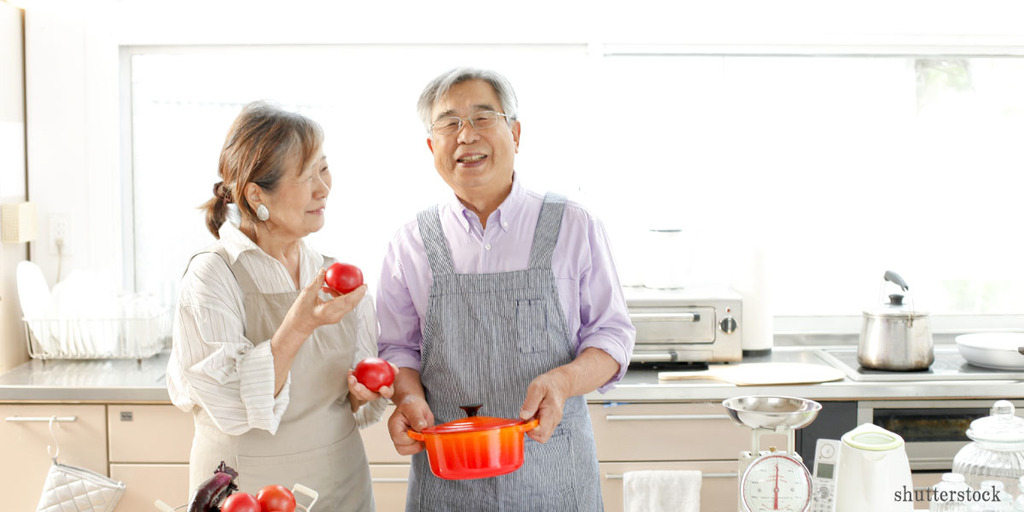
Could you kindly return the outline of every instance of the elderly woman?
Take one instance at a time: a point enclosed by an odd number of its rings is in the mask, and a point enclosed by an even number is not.
[[[214,197],[205,204],[207,227],[219,241],[193,256],[181,281],[167,381],[173,404],[194,414],[195,434],[190,459],[190,489],[206,480],[222,460],[237,470],[240,490],[256,494],[264,485],[301,483],[319,491],[318,509],[364,511],[374,509],[368,465],[358,428],[378,421],[393,390],[387,386],[375,394],[356,382],[351,372],[354,362],[376,353],[377,324],[374,307],[364,285],[347,294],[323,294],[325,268],[332,262],[305,244],[304,237],[323,228],[325,207],[332,180],[322,148],[322,130],[314,121],[263,102],[245,106],[228,133],[220,157],[219,174],[223,181],[214,185]],[[238,225],[228,218],[230,204],[237,206]]]

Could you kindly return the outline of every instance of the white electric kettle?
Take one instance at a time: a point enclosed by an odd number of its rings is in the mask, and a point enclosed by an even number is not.
[[[914,508],[914,496],[909,463],[902,437],[873,424],[865,423],[843,435],[836,477],[836,512],[912,512]]]

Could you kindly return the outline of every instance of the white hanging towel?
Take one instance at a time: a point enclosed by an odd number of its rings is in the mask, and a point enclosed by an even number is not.
[[[696,470],[644,470],[642,471],[628,471],[624,473],[624,512],[700,512],[701,472]]]

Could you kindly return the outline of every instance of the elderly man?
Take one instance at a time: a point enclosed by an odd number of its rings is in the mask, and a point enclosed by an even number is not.
[[[441,178],[455,191],[451,202],[426,210],[400,229],[390,245],[383,266],[377,302],[381,331],[379,341],[380,355],[400,367],[393,399],[398,408],[389,420],[389,430],[399,454],[413,454],[407,510],[602,510],[601,495],[592,429],[583,395],[596,389],[607,390],[625,374],[635,337],[602,224],[580,206],[554,194],[540,195],[524,189],[513,169],[521,133],[515,94],[505,77],[490,71],[455,68],[429,83],[419,98],[418,111],[429,132],[427,143]],[[422,444],[409,438],[406,432],[462,418],[461,405],[481,403],[480,416],[539,420],[539,426],[527,434],[524,465],[515,472],[491,478],[447,481],[432,475]]]

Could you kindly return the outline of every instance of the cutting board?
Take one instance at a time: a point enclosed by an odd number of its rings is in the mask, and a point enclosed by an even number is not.
[[[658,374],[659,380],[712,380],[728,382],[738,386],[799,384],[819,383],[844,379],[844,374],[841,370],[825,365],[805,363],[778,363],[744,363],[709,366],[708,370],[692,371],[663,371]]]

